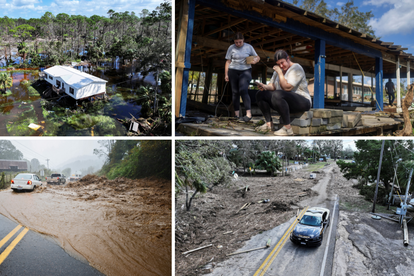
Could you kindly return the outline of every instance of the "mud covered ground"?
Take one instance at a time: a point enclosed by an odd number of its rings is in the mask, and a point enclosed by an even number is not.
[[[414,234],[414,220],[408,224],[409,232],[409,239],[412,244],[407,247],[403,247],[403,233],[402,229],[398,223],[385,219],[377,220],[371,219],[372,202],[364,200],[363,196],[359,195],[359,190],[351,186],[357,183],[356,180],[346,180],[340,172],[339,168],[335,165],[333,173],[335,175],[331,184],[330,193],[339,195],[340,201],[340,207],[338,227],[337,229],[333,271],[331,275],[340,276],[379,275],[413,275],[414,259],[414,248],[413,244]],[[386,211],[386,207],[376,204],[376,213],[387,213],[392,214],[392,211]],[[395,210],[397,206],[392,206],[390,210]]]
[[[49,185],[40,188],[33,192],[16,193],[9,190],[0,192],[0,213],[35,231],[52,237],[71,255],[77,258],[85,260],[106,275],[171,275],[171,181],[152,178],[133,180],[122,178],[112,180],[92,175],[88,175],[76,182],[70,182],[63,186]]]
[[[282,224],[292,217],[297,211],[296,203],[317,194],[309,189],[314,186],[323,175],[321,172],[315,180],[309,180],[309,170],[303,169],[291,173],[291,175],[284,177],[239,177],[230,187],[216,186],[210,191],[195,198],[190,211],[185,211],[185,194],[180,194],[176,200],[175,271],[176,275],[199,275],[209,272],[204,266],[211,261],[218,262],[226,260],[226,255],[234,252],[243,246],[245,242],[253,236]],[[183,256],[183,252],[211,244],[212,246]],[[248,186],[249,190],[245,193],[239,189]],[[251,203],[246,209],[238,210],[247,203]],[[269,203],[257,203],[264,199],[269,199]]]

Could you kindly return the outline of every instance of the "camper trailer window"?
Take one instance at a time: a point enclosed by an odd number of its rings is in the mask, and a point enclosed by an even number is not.
[[[70,87],[69,90],[70,93],[74,95],[74,89]]]
[[[56,83],[57,87],[60,87],[60,81],[58,80],[56,80]]]
[[[53,77],[49,75],[49,77],[52,81],[53,79]]]

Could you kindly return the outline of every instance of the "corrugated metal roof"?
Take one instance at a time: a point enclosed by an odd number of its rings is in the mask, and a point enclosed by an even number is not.
[[[58,77],[62,78],[63,81],[69,85],[78,89],[90,84],[90,83],[97,82],[102,83],[102,82],[106,83],[107,81],[89,74],[85,73],[73,68],[65,66],[54,66],[43,71],[48,74],[49,74],[54,77]]]
[[[10,169],[10,166],[16,166],[20,169],[26,170],[27,168],[27,161],[21,160],[0,160],[0,169],[2,170],[6,170]]]

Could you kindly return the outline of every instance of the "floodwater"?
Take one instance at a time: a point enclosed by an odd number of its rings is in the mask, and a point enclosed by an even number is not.
[[[55,239],[67,253],[79,259],[84,258],[94,267],[106,275],[171,275],[171,181],[153,179],[133,180],[120,179],[111,181],[97,177],[87,184],[75,187],[49,186],[45,190],[41,188],[34,192],[21,192],[17,193],[10,190],[0,192],[0,213],[33,231],[39,232]]]
[[[12,71],[7,70],[13,79],[13,86],[9,89],[12,93],[8,96],[0,95],[0,136],[120,136],[125,136],[128,130],[116,119],[130,119],[131,115],[138,119],[141,115],[142,95],[137,95],[137,89],[144,84],[155,85],[155,81],[152,75],[148,75],[143,79],[139,73],[131,73],[131,67],[118,66],[119,69],[115,69],[109,64],[98,67],[77,67],[77,69],[107,80],[107,94],[110,98],[108,102],[95,102],[96,107],[87,109],[76,107],[76,103],[59,106],[41,98],[36,89],[40,91],[46,90],[46,86],[29,86],[23,81],[31,81],[39,79],[39,70],[17,69]],[[35,130],[28,127],[32,123],[38,125],[39,129]],[[0,69],[1,72],[7,69]]]

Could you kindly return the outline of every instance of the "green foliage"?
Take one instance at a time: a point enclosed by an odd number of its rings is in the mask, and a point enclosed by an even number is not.
[[[281,168],[281,163],[279,159],[276,155],[275,152],[266,151],[261,153],[255,163],[255,169],[261,170],[265,170],[273,175],[275,175],[277,171]]]
[[[161,90],[163,94],[171,94],[172,89],[171,86],[171,73],[168,71],[164,71],[160,73],[161,86]]]
[[[412,162],[414,156],[411,151],[414,149],[414,145],[412,140],[406,140],[402,141],[396,140],[385,140],[384,150],[380,178],[379,180],[384,183],[385,191],[389,191],[391,182],[393,181],[396,164],[397,159],[401,158],[402,162],[399,163],[397,173],[400,185],[403,189],[407,186],[409,170],[414,166]],[[382,140],[359,140],[355,142],[358,151],[354,153],[354,157],[355,163],[349,163],[342,160],[338,160],[337,163],[341,171],[347,179],[355,178],[354,179],[361,177],[366,182],[376,183],[377,177]]]
[[[376,185],[370,185],[372,186],[364,185],[366,186],[362,186],[360,190],[360,194],[364,196],[366,200],[371,201],[373,201],[376,187]],[[385,200],[388,194],[385,188],[380,186],[379,188],[378,186],[377,202],[381,203],[385,203]]]
[[[7,74],[9,73],[3,72],[1,73],[0,74],[0,90],[6,91],[5,90],[8,88],[12,87],[13,83],[13,81],[12,77],[11,77]]]
[[[231,173],[234,169],[234,164],[225,157],[230,149],[231,148],[230,141],[198,141],[177,141],[176,146],[176,170],[180,176],[185,176],[194,180],[212,185],[221,183],[225,184],[229,183]]]
[[[297,6],[303,9],[310,11],[319,15],[330,19],[340,24],[360,32],[365,33],[371,36],[375,37],[374,31],[369,24],[370,19],[374,17],[372,11],[367,12],[363,12],[359,11],[359,7],[354,5],[354,1],[349,0],[339,8],[329,9],[327,3],[323,0],[293,0],[292,3]]]
[[[127,141],[117,140],[109,155],[109,161],[102,169],[101,173],[105,173],[108,178],[111,179],[118,177],[125,177],[134,179],[154,176],[162,178],[171,179],[171,141],[164,140],[132,141]],[[124,156],[119,156],[120,152],[122,152]]]

